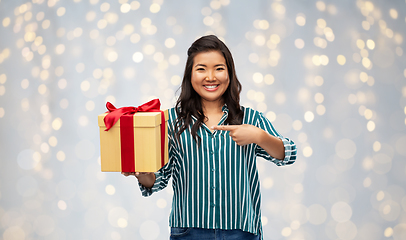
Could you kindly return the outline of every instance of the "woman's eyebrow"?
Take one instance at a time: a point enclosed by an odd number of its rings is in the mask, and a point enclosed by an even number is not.
[[[198,66],[207,67],[206,65],[202,64],[196,64],[195,67],[200,67]]]
[[[200,67],[198,66],[207,67],[206,65],[202,64],[196,64],[195,67]],[[213,67],[224,66],[224,67],[227,65],[223,64],[218,64]]]
[[[227,65],[223,64],[218,64],[214,66],[216,67],[221,66],[225,67]]]

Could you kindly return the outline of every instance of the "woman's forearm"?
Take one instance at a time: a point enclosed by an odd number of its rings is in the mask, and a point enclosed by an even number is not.
[[[281,139],[278,138],[269,134],[261,129],[261,133],[259,136],[257,144],[258,145],[264,149],[267,153],[274,157],[278,159],[283,160],[285,156],[285,152],[284,145]]]

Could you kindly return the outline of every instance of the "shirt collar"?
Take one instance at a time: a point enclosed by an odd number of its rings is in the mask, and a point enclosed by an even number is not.
[[[227,108],[227,104],[224,104],[222,108],[222,110],[223,112],[228,113],[229,111],[228,106]]]
[[[222,108],[223,113],[224,113],[219,123],[219,125],[223,125],[226,120],[228,117],[229,110],[227,106],[227,104],[224,104]]]
[[[229,110],[227,104],[224,104],[222,108],[222,112],[224,113],[219,123],[219,125],[222,125],[228,117]],[[192,119],[195,121],[197,121],[197,118],[193,115],[192,114]]]

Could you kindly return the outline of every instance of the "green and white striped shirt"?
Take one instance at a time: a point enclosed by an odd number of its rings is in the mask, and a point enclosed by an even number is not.
[[[282,139],[285,149],[285,158],[281,160],[275,159],[259,146],[255,144],[240,146],[233,141],[228,132],[219,130],[211,132],[204,123],[198,130],[198,135],[202,138],[200,147],[193,139],[190,131],[191,126],[182,133],[179,142],[175,140],[174,127],[177,115],[173,107],[169,112],[168,128],[169,144],[169,162],[156,173],[156,181],[152,188],[146,188],[140,185],[143,196],[147,196],[166,187],[169,179],[173,178],[172,185],[174,193],[169,223],[173,227],[189,227],[215,229],[214,228],[227,230],[232,229],[238,229],[256,234],[262,232],[260,203],[261,199],[260,186],[256,164],[256,157],[260,156],[274,163],[279,166],[291,164],[296,160],[296,144],[287,138],[283,138],[273,127],[270,121],[259,112],[249,108],[242,108],[244,115],[242,124],[250,124],[262,129],[274,136]],[[228,109],[225,105],[222,109],[224,113],[219,124],[223,125],[228,116]],[[192,124],[197,120],[193,117]]]

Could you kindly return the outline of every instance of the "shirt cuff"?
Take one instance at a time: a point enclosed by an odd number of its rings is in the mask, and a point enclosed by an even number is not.
[[[283,160],[282,159],[283,165],[286,165],[294,163],[296,159],[296,147],[295,143],[291,140],[287,138],[278,137],[282,140],[284,146],[285,152],[285,156]]]
[[[257,146],[257,156],[259,156],[274,163],[278,166],[282,166],[292,164],[295,162],[296,158],[296,146],[294,142],[287,138],[283,138],[279,136],[277,136],[282,142],[284,146],[284,151],[285,155],[284,159],[278,159],[270,155],[262,148],[258,145]]]
[[[142,196],[147,197],[151,195],[158,190],[159,183],[158,179],[160,179],[160,175],[162,175],[158,172],[155,172],[155,181],[154,185],[150,188],[147,188],[144,186],[139,182],[138,183],[140,189],[142,194]]]

